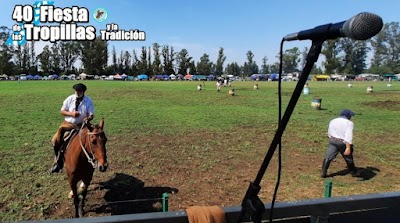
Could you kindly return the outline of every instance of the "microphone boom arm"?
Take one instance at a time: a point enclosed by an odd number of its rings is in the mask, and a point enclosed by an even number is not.
[[[325,39],[318,39],[312,41],[312,45],[307,56],[305,65],[287,107],[276,132],[267,153],[254,182],[250,182],[250,184],[241,205],[242,209],[237,221],[238,223],[242,222],[244,216],[251,216],[251,220],[255,223],[261,223],[261,215],[265,210],[265,206],[258,197],[258,194],[261,188],[260,183],[265,173],[275,151],[277,146],[281,142],[281,138],[292,114],[299,98],[301,94],[303,88],[314,65],[317,61],[322,49],[322,45]]]

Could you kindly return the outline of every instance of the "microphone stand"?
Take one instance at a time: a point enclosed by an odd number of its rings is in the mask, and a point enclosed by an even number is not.
[[[265,206],[261,200],[259,199],[258,194],[261,188],[260,183],[265,173],[278,144],[281,142],[281,138],[289,120],[293,112],[299,98],[301,94],[303,88],[314,65],[317,61],[322,49],[322,45],[325,39],[318,39],[312,41],[312,45],[309,51],[306,59],[306,63],[290,100],[283,116],[264,160],[262,164],[254,182],[251,182],[245,195],[241,205],[242,209],[237,222],[240,223],[245,216],[250,216],[250,220],[256,223],[261,223],[261,216],[265,210]]]

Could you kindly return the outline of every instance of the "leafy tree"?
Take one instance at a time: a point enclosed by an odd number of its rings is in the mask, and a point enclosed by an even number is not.
[[[299,48],[295,47],[294,48],[288,49],[283,53],[282,60],[282,67],[284,72],[287,73],[294,72],[298,72],[298,65],[300,61],[299,55],[300,57],[300,52]]]
[[[174,49],[172,46],[170,48],[168,45],[164,45],[162,49],[162,54],[164,67],[164,73],[169,75],[175,73],[173,65],[175,60],[175,56]]]
[[[108,42],[106,41],[101,40],[99,36],[93,41],[85,41],[81,43],[81,60],[84,67],[85,72],[89,74],[95,74],[100,75],[104,73],[104,69],[107,67],[108,59]]]
[[[115,73],[117,73],[117,58],[115,46],[113,46],[112,53],[112,71],[113,75]]]
[[[340,59],[338,58],[339,50],[337,43],[338,40],[328,40],[324,42],[322,51],[321,52],[325,57],[325,61],[322,63],[325,68],[325,73],[329,74],[338,73],[340,69],[338,69],[340,66]]]
[[[305,66],[307,61],[306,61],[308,54],[309,50],[308,47],[305,47],[301,53],[301,59],[300,63],[301,69],[300,68],[299,72],[303,72],[302,71]],[[311,74],[319,74],[323,73],[322,69],[315,64],[314,65],[310,73]]]
[[[22,64],[23,58],[23,51],[22,53],[23,49],[23,46],[19,45],[18,44],[15,48],[14,53],[15,53],[14,58],[16,66],[16,71],[19,75],[22,71],[23,72]]]
[[[254,58],[254,54],[249,50],[246,54],[247,58],[247,62],[244,63],[243,69],[244,75],[248,77],[255,73],[258,73],[258,67],[256,63],[253,59]]]
[[[31,41],[29,45],[30,45],[29,50],[30,48],[29,57],[29,71],[27,71],[31,74],[37,74],[38,70],[38,60],[36,56],[35,49],[35,41]]]
[[[236,76],[241,76],[242,74],[242,70],[240,66],[239,66],[237,62],[233,62],[233,63],[227,65],[225,72],[228,74],[230,74]]]
[[[270,66],[270,69],[271,73],[279,73],[279,69],[280,65],[279,62],[276,62]]]
[[[399,22],[390,22],[392,23],[385,24],[384,28],[387,38],[386,45],[387,43],[386,64],[391,69],[392,73],[399,73],[400,71],[400,33]]]
[[[178,73],[185,75],[189,70],[190,64],[192,60],[192,57],[190,57],[187,50],[186,49],[182,49],[177,55],[176,59],[178,66]]]
[[[321,68],[322,67],[316,66],[315,63],[310,73],[311,74],[322,74],[323,72]]]
[[[55,72],[58,74],[60,73],[62,69],[61,68],[61,62],[60,49],[59,42],[56,42],[55,44],[54,42],[50,49],[50,55],[51,67],[51,71]]]
[[[370,49],[365,41],[355,41],[354,47],[351,56],[352,56],[351,61],[351,72],[349,73],[356,74],[360,74],[365,70],[367,65],[366,64],[367,53],[371,50]]]
[[[148,69],[147,73],[148,75],[152,75],[155,74],[152,68],[152,64],[151,53],[151,49],[149,46],[148,51],[148,60],[147,60],[148,62],[147,71]]]
[[[261,73],[266,74],[270,73],[270,67],[267,63],[268,60],[266,56],[262,58]]]
[[[40,64],[40,67],[44,75],[50,75],[51,65],[50,61],[51,53],[48,45],[46,45],[43,49],[42,51],[38,56]]]
[[[138,58],[135,50],[133,50],[133,58],[131,67],[132,71],[132,74],[136,76],[140,74],[139,69],[139,60]]]
[[[120,53],[120,57],[119,55],[117,62],[118,60],[117,73],[119,73],[123,72],[124,68],[124,61],[125,63],[124,58],[125,60],[124,55],[124,53],[121,49]]]
[[[162,73],[162,69],[160,55],[160,45],[158,43],[154,43],[153,46],[153,50],[154,60],[152,66],[152,68],[155,74],[160,74]]]
[[[223,65],[226,59],[226,56],[225,56],[223,51],[225,50],[221,47],[219,50],[218,57],[215,67],[215,75],[220,76],[222,75],[223,71]]]
[[[366,59],[369,48],[366,46],[366,42],[362,41],[355,41],[348,38],[343,38],[338,41],[338,49],[342,51],[343,52],[342,61],[342,66],[340,67],[340,71],[345,73],[346,74],[360,74],[366,67],[365,59]]]
[[[11,29],[10,29],[5,26],[1,26],[0,29],[0,75],[5,74],[9,75],[14,74],[15,71],[13,69],[14,65],[12,60],[13,56],[13,48],[10,46],[5,45],[5,43],[9,37],[9,33]]]
[[[306,61],[309,49],[307,48],[309,47],[304,47],[303,51],[301,53],[301,60],[300,65],[303,69],[305,67],[306,63]]]
[[[213,63],[210,61],[209,56],[209,55],[204,53],[202,57],[200,58],[200,62],[197,63],[197,70],[198,74],[207,75],[211,74]]]
[[[386,34],[385,27],[388,25],[385,25],[381,31],[382,32],[380,32],[370,40],[371,45],[374,50],[372,59],[371,60],[371,69],[373,69],[375,67],[379,67],[383,66],[385,62],[385,58],[387,50],[387,47],[385,43],[386,41],[387,36]]]
[[[138,68],[140,73],[143,74],[148,74],[148,69],[147,54],[147,50],[145,46],[143,46],[141,52],[140,60],[138,62]]]
[[[122,73],[130,73],[131,69],[131,63],[132,57],[130,53],[128,52],[130,51],[125,51],[124,54],[124,71],[123,69]]]
[[[60,58],[61,66],[64,72],[66,73],[73,72],[73,66],[79,57],[80,51],[78,42],[70,41],[63,41],[59,43],[60,45],[59,50],[60,48]]]
[[[196,67],[195,63],[192,59],[189,64],[189,73],[192,74],[197,74],[198,73]]]
[[[400,42],[399,44],[400,35],[399,22],[393,22],[384,24],[383,28],[380,33],[379,33],[370,40],[373,52],[373,56],[371,60],[371,66],[369,71],[373,73],[379,74],[392,73],[400,73],[400,60],[399,56],[400,50]]]

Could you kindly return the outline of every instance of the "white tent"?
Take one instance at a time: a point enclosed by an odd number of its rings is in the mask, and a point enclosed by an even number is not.
[[[371,77],[379,77],[379,75],[377,74],[364,73],[362,74],[357,75],[357,76],[362,78]]]
[[[79,76],[79,77],[81,80],[85,80],[87,76],[87,74],[83,73],[82,72]]]

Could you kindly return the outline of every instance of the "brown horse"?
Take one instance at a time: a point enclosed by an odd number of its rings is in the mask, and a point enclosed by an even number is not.
[[[95,169],[98,168],[100,172],[106,171],[107,167],[106,145],[107,139],[103,130],[104,124],[104,119],[102,119],[98,125],[92,125],[89,123],[84,123],[75,137],[73,137],[69,143],[65,152],[65,166],[72,194],[74,199],[73,201],[75,208],[75,217],[83,217],[84,213],[83,209],[85,205],[85,200],[87,193],[87,189],[90,184]],[[82,188],[81,194],[82,196],[81,202],[78,195],[77,183],[82,180],[81,186]],[[83,183],[84,187],[82,187]]]

